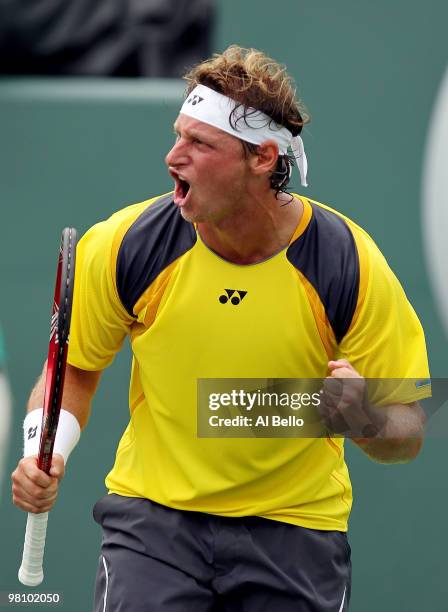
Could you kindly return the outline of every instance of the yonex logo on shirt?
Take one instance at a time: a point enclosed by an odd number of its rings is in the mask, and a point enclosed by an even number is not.
[[[219,298],[219,302],[222,304],[226,304],[230,300],[231,303],[236,306],[236,305],[240,304],[248,292],[246,291],[230,289],[225,289],[226,294],[222,294]]]
[[[199,104],[202,100],[203,102],[204,98],[199,96],[195,94],[196,95],[191,96],[187,101],[187,103],[193,105],[193,106]]]

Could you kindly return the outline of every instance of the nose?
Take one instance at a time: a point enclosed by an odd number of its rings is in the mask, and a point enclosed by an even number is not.
[[[165,161],[166,165],[171,166],[176,166],[180,165],[185,162],[186,156],[186,151],[182,139],[178,137],[178,139],[173,146],[166,156]]]

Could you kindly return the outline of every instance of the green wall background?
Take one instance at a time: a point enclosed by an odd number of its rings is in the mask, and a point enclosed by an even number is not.
[[[310,166],[308,196],[330,204],[355,219],[374,237],[402,282],[426,329],[432,376],[447,377],[447,341],[432,296],[423,255],[421,224],[421,175],[426,134],[437,90],[447,64],[446,29],[448,6],[444,0],[421,3],[402,0],[285,1],[275,10],[269,0],[220,0],[216,47],[218,51],[233,42],[261,48],[288,66],[313,120],[303,133]],[[82,80],[0,80],[0,320],[4,324],[15,410],[8,466],[11,472],[21,453],[21,424],[26,398],[42,364],[47,343],[49,310],[59,233],[62,227],[73,224],[81,231],[125,205],[171,189],[162,158],[172,143],[171,124],[178,112],[183,86],[177,82]],[[384,466],[372,463],[350,444],[346,444],[355,497],[350,534],[353,553],[352,612],[445,611],[447,598],[445,517],[448,500],[445,472],[447,439],[428,439],[418,460],[406,466]],[[50,517],[46,557],[46,579],[39,591],[63,593],[64,603],[58,609],[71,612],[90,609],[100,538],[99,530],[91,517],[91,507],[104,492],[103,478],[113,462],[116,445],[128,419],[127,396],[129,352],[126,348],[104,376],[89,425],[70,461],[58,503]],[[16,580],[26,516],[10,504],[7,479],[0,504],[0,592],[26,591]]]

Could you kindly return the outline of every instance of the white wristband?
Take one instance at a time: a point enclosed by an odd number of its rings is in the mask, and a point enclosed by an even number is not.
[[[54,446],[53,452],[62,455],[66,464],[69,456],[73,449],[79,441],[81,432],[79,423],[75,416],[71,413],[61,408]],[[42,425],[42,419],[43,409],[39,408],[31,411],[26,416],[23,424],[24,440],[24,457],[39,454],[39,449]]]

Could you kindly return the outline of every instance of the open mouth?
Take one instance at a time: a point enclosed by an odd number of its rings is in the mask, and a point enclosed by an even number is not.
[[[186,198],[187,195],[190,189],[190,185],[187,181],[183,179],[179,179],[179,188],[182,195],[182,198]]]
[[[174,199],[175,203],[181,206],[185,204],[185,202],[190,190],[190,186],[189,182],[182,177],[173,173],[172,174],[175,181],[175,186]]]

